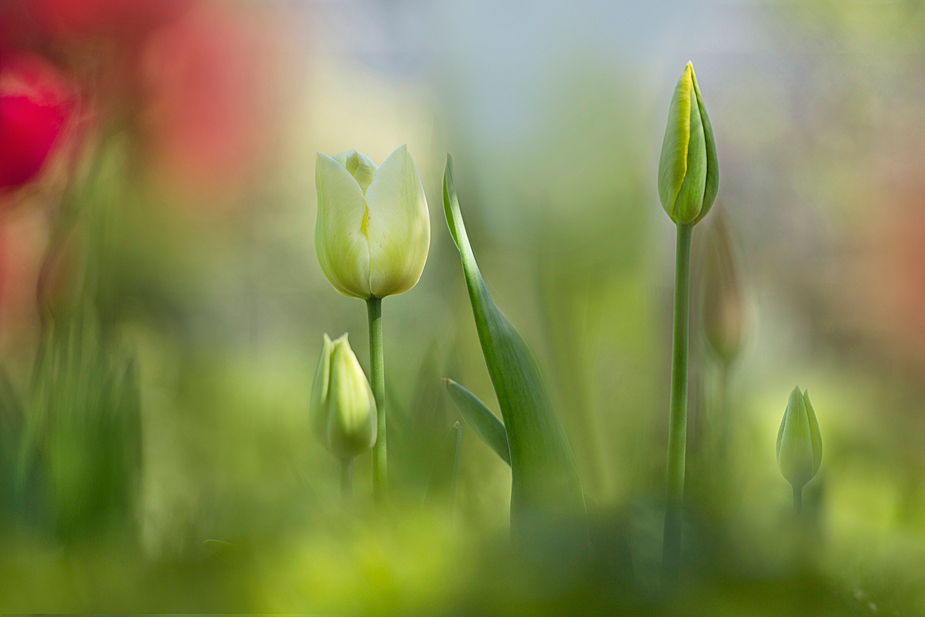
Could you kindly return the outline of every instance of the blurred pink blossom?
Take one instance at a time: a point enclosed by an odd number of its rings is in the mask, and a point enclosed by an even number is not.
[[[142,81],[147,103],[143,123],[151,141],[152,153],[159,166],[184,181],[207,187],[237,185],[251,177],[266,139],[266,102],[273,88],[268,60],[270,33],[263,18],[216,4],[202,4],[179,21],[152,34],[142,54]]]

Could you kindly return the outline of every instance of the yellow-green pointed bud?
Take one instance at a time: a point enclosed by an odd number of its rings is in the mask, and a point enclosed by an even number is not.
[[[352,458],[372,448],[377,438],[376,404],[367,379],[351,348],[346,334],[334,341],[325,334],[323,349],[313,384],[310,407],[310,424],[314,434],[328,450],[341,459]]]
[[[661,203],[671,219],[677,223],[691,224],[700,221],[708,212],[715,201],[718,189],[718,163],[713,133],[692,65],[688,62],[674,92],[669,110],[668,121],[659,163],[658,186]]]
[[[317,153],[315,171],[318,206],[315,233],[315,249],[322,271],[335,289],[345,295],[364,299],[399,294],[411,289],[420,278],[428,254],[430,238],[430,223],[425,195],[416,165],[404,145],[396,149],[379,168],[367,157],[353,150],[332,157]]]
[[[777,459],[781,474],[796,488],[800,488],[813,478],[820,466],[822,455],[822,443],[818,423],[807,392],[801,393],[797,385],[792,392],[780,427],[777,442]]]
[[[738,258],[726,218],[721,208],[709,227],[704,265],[702,319],[705,337],[710,348],[722,363],[727,366],[733,362],[741,350],[748,326],[748,313],[740,276]]]

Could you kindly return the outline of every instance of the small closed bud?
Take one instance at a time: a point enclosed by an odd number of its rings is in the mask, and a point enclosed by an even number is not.
[[[733,362],[741,351],[748,327],[749,318],[739,270],[739,263],[725,214],[720,209],[709,228],[704,262],[702,314],[702,321],[705,337],[710,349],[726,367]]]
[[[310,422],[313,433],[320,442],[338,458],[350,459],[372,448],[377,438],[376,404],[367,379],[349,344],[346,334],[333,341],[325,334],[323,349],[313,384],[310,407]]]
[[[315,248],[321,269],[334,288],[344,295],[366,299],[403,293],[413,287],[421,276],[429,250],[430,224],[425,194],[415,163],[404,145],[396,149],[379,168],[367,157],[355,151],[343,152],[332,158],[319,152],[316,158],[316,185],[318,206],[315,233]]]
[[[691,224],[699,222],[708,212],[716,199],[718,188],[718,162],[713,133],[692,65],[688,62],[677,85],[670,105],[667,125],[659,161],[658,186],[661,203],[671,219],[680,224]]]
[[[818,423],[807,392],[801,393],[797,385],[792,391],[779,431],[777,442],[777,459],[781,474],[796,488],[800,488],[812,479],[818,470],[821,463],[822,453],[822,443]]]

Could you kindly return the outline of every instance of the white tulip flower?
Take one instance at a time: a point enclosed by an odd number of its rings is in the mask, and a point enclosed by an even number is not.
[[[395,150],[378,169],[369,158],[355,150],[338,154],[333,158],[321,153],[317,153],[315,170],[318,205],[315,233],[315,248],[322,271],[335,289],[345,295],[364,299],[379,298],[408,291],[418,282],[425,264],[430,243],[430,223],[425,195],[417,168],[405,145]]]

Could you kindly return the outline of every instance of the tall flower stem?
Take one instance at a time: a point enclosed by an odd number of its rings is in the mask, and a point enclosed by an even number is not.
[[[663,564],[668,575],[676,572],[680,561],[682,515],[685,471],[687,418],[690,270],[691,245],[693,224],[677,223],[677,236],[674,303],[672,363],[667,470],[667,505],[665,519],[663,546]]]
[[[797,515],[801,514],[802,509],[802,486],[793,485],[793,499],[794,509]]]
[[[370,357],[370,383],[376,403],[377,411],[377,439],[373,451],[373,476],[374,496],[377,502],[382,502],[388,490],[385,397],[381,307],[381,298],[371,297],[367,300],[369,333]]]

